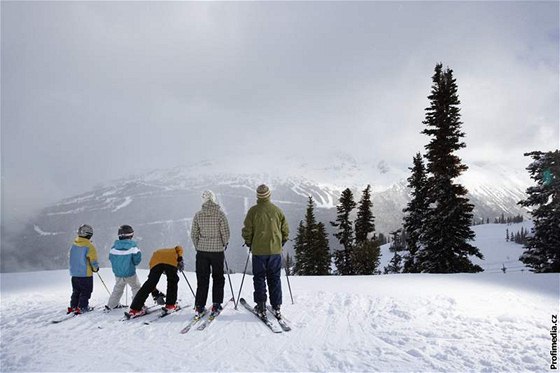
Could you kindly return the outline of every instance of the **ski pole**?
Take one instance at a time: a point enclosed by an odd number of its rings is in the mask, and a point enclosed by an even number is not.
[[[107,291],[110,296],[111,294],[111,293],[105,284],[99,273],[100,272],[95,272],[98,276],[104,286]]]
[[[290,294],[291,299],[292,303],[292,305],[294,304],[293,295],[292,297],[292,292],[290,284],[288,272],[289,272],[288,267],[288,262],[286,259],[286,270],[285,268],[286,277]]]
[[[190,289],[192,294],[194,295],[192,296],[196,298],[195,294],[186,276],[183,271],[180,272],[184,275],[183,276],[185,279]]]
[[[92,272],[98,273],[97,274],[102,283],[109,295],[111,295],[111,293],[104,282],[99,273],[99,269],[98,267],[97,271],[93,271],[93,267],[89,258],[87,258],[87,260],[91,268]]]
[[[232,298],[235,306],[235,304],[236,304],[234,295],[234,291],[233,289],[231,280],[228,266],[226,257],[225,256],[225,251],[227,248],[227,243],[226,246],[224,250],[224,260],[229,283],[231,292],[232,294]]]
[[[248,263],[250,254],[250,248],[249,250],[245,266],[242,279],[241,285],[239,291],[238,298],[238,302],[236,303],[234,308],[237,310],[237,307],[239,302],[241,291],[243,286],[244,278],[245,276]]]

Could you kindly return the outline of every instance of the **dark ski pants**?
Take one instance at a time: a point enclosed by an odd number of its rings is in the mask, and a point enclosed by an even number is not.
[[[225,279],[224,276],[224,252],[213,252],[197,251],[196,258],[196,264],[197,286],[195,302],[195,306],[200,307],[205,306],[209,289],[210,273],[212,276],[212,303],[223,304]]]
[[[177,267],[167,264],[159,264],[150,269],[148,278],[137,293],[132,302],[130,308],[136,310],[141,310],[147,298],[156,287],[161,277],[164,272],[167,278],[166,305],[174,305],[177,300],[177,296],[179,277],[177,273]]]
[[[82,309],[87,309],[90,297],[93,290],[93,277],[71,277],[72,287],[72,292],[70,304],[70,307],[74,308],[78,307]]]
[[[254,301],[257,303],[262,302],[266,302],[267,298],[267,290],[266,286],[268,283],[268,289],[270,293],[270,303],[273,307],[282,305],[281,272],[282,257],[279,253],[275,255],[253,255],[252,260],[253,279],[254,287]]]

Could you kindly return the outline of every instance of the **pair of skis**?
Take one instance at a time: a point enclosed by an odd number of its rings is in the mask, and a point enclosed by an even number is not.
[[[79,315],[85,314],[83,313],[78,313],[70,312],[72,313],[68,313],[63,317],[59,319],[51,320],[51,323],[54,324],[60,323],[71,319]],[[92,312],[95,308],[97,306],[93,306],[91,311],[85,312],[86,313]]]
[[[276,317],[274,312],[270,306],[267,307],[268,311],[277,319],[278,325],[274,323],[267,317],[262,317],[258,315],[254,308],[249,305],[244,298],[241,298],[239,302],[250,312],[254,315],[266,325],[271,331],[275,333],[279,333],[291,331],[291,328],[287,322],[283,317]]]
[[[222,310],[215,312],[210,312],[208,318],[204,318],[208,311],[203,312],[202,314],[193,316],[191,320],[181,329],[180,333],[185,334],[190,331],[193,327],[197,326],[196,329],[201,331],[208,327],[219,315],[228,304],[234,300],[231,297],[223,306]],[[198,323],[202,321],[202,323]]]

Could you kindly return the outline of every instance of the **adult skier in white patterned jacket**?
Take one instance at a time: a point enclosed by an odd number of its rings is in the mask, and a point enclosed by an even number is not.
[[[202,209],[195,214],[191,229],[191,238],[196,250],[196,264],[197,286],[195,301],[195,311],[200,314],[204,311],[208,294],[209,286],[210,274],[212,274],[212,313],[221,310],[223,301],[225,280],[224,275],[224,252],[229,241],[230,235],[229,223],[226,216],[217,203],[215,194],[209,190],[205,190],[202,195]]]

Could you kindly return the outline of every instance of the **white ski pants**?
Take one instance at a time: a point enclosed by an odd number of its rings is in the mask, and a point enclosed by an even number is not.
[[[129,285],[132,291],[131,301],[134,298],[141,286],[137,274],[129,277],[116,277],[114,287],[109,299],[107,306],[112,309],[116,307],[119,303],[121,299],[126,286]]]

